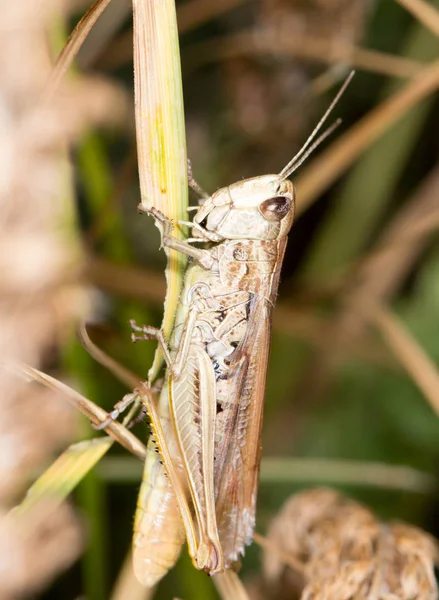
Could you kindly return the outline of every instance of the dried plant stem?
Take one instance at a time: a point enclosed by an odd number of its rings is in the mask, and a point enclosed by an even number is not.
[[[68,386],[54,378],[38,370],[27,365],[15,365],[7,365],[8,368],[19,375],[28,377],[38,382],[55,391],[63,393],[68,400],[97,427],[109,417],[106,411]],[[119,423],[115,421],[109,424],[104,430],[129,451],[142,460],[144,460],[146,449],[140,440]]]
[[[299,201],[297,210],[300,214],[313,203],[324,190],[356,160],[361,153],[370,146],[388,129],[411,108],[438,88],[439,84],[439,61],[434,61],[415,78],[372,111],[357,124],[350,128],[348,132],[337,140],[308,167],[303,170],[301,175],[297,179],[298,197]]]
[[[222,600],[250,600],[246,590],[238,576],[234,571],[228,570],[221,574],[212,577],[213,581]]]
[[[439,36],[439,11],[424,0],[395,0],[416,18],[423,26],[431,31],[437,36]]]
[[[162,306],[166,290],[165,279],[163,275],[146,268],[139,268],[125,265],[121,266],[112,262],[105,258],[96,256],[88,256],[82,267],[82,275],[87,281],[108,293],[118,296],[123,296],[144,301],[149,302],[157,306]]]
[[[321,38],[296,35],[287,38],[279,34],[276,30],[263,31],[256,31],[243,32],[229,36],[213,39],[195,44],[185,52],[185,72],[191,72],[207,63],[255,54],[292,56],[332,65],[341,64],[376,73],[401,78],[411,78],[419,74],[424,66],[420,62],[376,51],[366,49],[343,43],[334,44],[333,40]]]
[[[72,65],[73,61],[84,41],[100,16],[111,1],[109,0],[96,0],[87,11],[75,27],[62,51],[56,61],[46,86],[44,97],[46,101],[50,99],[56,90],[65,75]]]
[[[307,93],[310,98],[319,96],[330,90],[335,84],[339,84],[346,76],[349,70],[348,67],[342,69],[334,65],[329,65],[325,71],[310,81]]]
[[[385,489],[399,489],[414,492],[429,492],[437,485],[435,477],[427,473],[403,465],[399,466],[376,462],[311,458],[295,458],[266,457],[261,464],[261,482],[266,483],[272,482],[276,483],[297,481],[313,483],[322,483],[374,487]]]
[[[383,306],[373,303],[365,309],[367,315],[376,323],[384,338],[394,352],[396,356],[423,394],[436,414],[439,416],[439,373],[435,365],[420,345],[400,320],[389,310]]]
[[[348,269],[347,275],[353,275],[353,286],[346,277],[346,290],[345,297],[347,313],[356,313],[355,307],[363,305],[363,298],[367,299],[374,297],[375,301],[385,302],[395,294],[405,279],[423,250],[430,240],[430,234],[439,226],[439,208],[437,200],[439,189],[439,169],[437,166],[424,180],[414,194],[402,207],[381,235],[374,249],[352,269]]]
[[[206,22],[244,3],[246,0],[223,0],[220,2],[213,0],[189,0],[179,6],[178,11],[178,23],[180,31],[189,31]]]
[[[372,487],[384,489],[402,490],[413,493],[430,493],[437,485],[437,480],[434,475],[403,465],[394,465],[382,463],[350,460],[318,458],[296,458],[268,457],[261,460],[261,484],[271,484],[294,483],[343,485],[355,487]],[[108,457],[101,461],[98,467],[99,477],[112,482],[132,482],[137,481],[141,473],[141,466],[138,461],[130,457]]]
[[[82,324],[79,328],[78,334],[81,343],[92,357],[100,364],[111,372],[116,377],[130,389],[136,388],[142,380],[142,378],[131,371],[109,356],[101,349],[94,344],[88,335],[85,324]]]

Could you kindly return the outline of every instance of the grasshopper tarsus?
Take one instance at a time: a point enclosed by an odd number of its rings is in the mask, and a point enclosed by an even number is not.
[[[135,330],[133,331],[143,332],[143,326],[139,326],[135,320],[136,319],[130,319],[130,321],[129,321],[131,329]]]
[[[131,339],[133,342],[140,341],[155,339],[159,338],[161,334],[160,330],[152,326],[145,325],[141,326],[137,325],[136,321],[132,318],[130,321],[130,326],[133,330],[131,335]],[[136,335],[135,331],[140,333],[143,335]]]
[[[160,210],[155,207],[146,208],[141,203],[137,207],[137,211],[142,214],[146,214],[151,216],[162,225],[163,229],[163,237],[169,237],[171,234],[174,227],[173,221],[169,218],[164,215]]]
[[[171,219],[167,217],[158,209],[154,207],[151,207],[147,212],[152,216],[160,223],[161,223],[164,228],[164,232],[165,230],[169,236],[174,226],[172,219]]]

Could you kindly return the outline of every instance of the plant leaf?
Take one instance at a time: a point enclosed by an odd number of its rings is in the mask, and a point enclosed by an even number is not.
[[[19,506],[14,509],[14,514],[19,515],[23,514],[34,508],[36,504],[50,497],[52,508],[63,501],[109,449],[114,441],[111,437],[102,437],[80,442],[72,445],[59,456],[37,480],[29,489],[24,499]]]
[[[134,70],[136,131],[142,208],[146,210],[155,207],[168,217],[176,221],[185,219],[188,200],[187,164],[182,85],[176,14],[174,1],[133,0],[134,24]],[[168,265],[166,270],[167,288],[162,328],[166,337],[172,330],[176,307],[180,293],[186,261],[180,252],[168,251]],[[162,361],[161,353],[158,349],[149,378],[154,381]],[[175,235],[184,238],[184,232],[180,229],[175,229]]]

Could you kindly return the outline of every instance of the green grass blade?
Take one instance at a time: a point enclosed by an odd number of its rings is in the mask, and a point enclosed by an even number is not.
[[[133,0],[134,22],[134,67],[137,146],[142,208],[148,209],[154,206],[174,221],[185,220],[188,200],[186,143],[182,84],[175,0],[165,0],[158,2],[151,0]],[[172,329],[186,262],[183,256],[173,251],[169,251],[166,273],[167,289],[162,327],[166,337]],[[157,351],[150,375],[151,379],[155,379],[162,360],[161,353]],[[176,227],[175,234],[182,237],[185,233]]]
[[[49,498],[54,502],[53,507],[57,503],[61,504],[85,476],[96,464],[108,450],[114,442],[110,437],[102,437],[78,443],[72,445],[56,459],[29,489],[23,501],[14,510],[15,515],[23,514],[34,508],[36,504]]]

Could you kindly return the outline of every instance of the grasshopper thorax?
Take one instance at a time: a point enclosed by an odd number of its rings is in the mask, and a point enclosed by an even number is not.
[[[220,189],[207,198],[194,217],[194,222],[211,232],[217,234],[219,239],[242,239],[271,240],[283,238],[287,235],[293,222],[295,193],[293,184],[288,180],[278,175],[266,175],[241,181]]]

